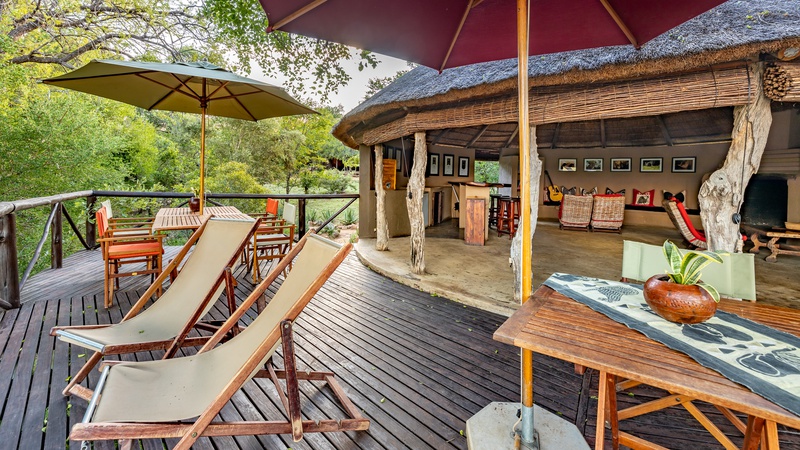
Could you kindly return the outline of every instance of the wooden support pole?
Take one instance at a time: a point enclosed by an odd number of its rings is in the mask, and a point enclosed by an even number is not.
[[[732,218],[740,212],[746,186],[753,174],[757,172],[765,147],[772,121],[770,101],[763,93],[762,78],[764,63],[754,63],[749,66],[750,76],[751,99],[746,105],[734,107],[732,142],[723,166],[714,172],[701,186],[698,197],[702,221],[706,236],[709,250],[730,252],[741,251],[742,242],[738,224]]]
[[[86,243],[89,248],[93,248],[97,246],[96,237],[96,225],[94,220],[95,206],[98,197],[92,195],[87,197],[86,202],[86,223],[85,227],[86,233]]]
[[[383,153],[384,147],[380,144],[374,145],[375,159],[375,179],[376,203],[376,250],[381,251],[387,251],[389,248],[389,236],[388,223],[386,217],[385,196],[385,192],[383,176],[383,169],[384,165],[383,158]]]
[[[406,201],[411,229],[410,248],[411,269],[414,274],[425,274],[424,248],[425,240],[425,228],[423,210],[423,199],[425,183],[424,177],[427,163],[426,132],[416,132],[415,137],[415,143],[413,161],[413,165],[408,184]]]
[[[19,270],[18,265],[16,241],[16,215],[13,213],[0,216],[0,307],[7,309],[20,308],[20,303]]]
[[[56,203],[51,206],[55,213],[51,225],[51,268],[56,269],[61,268],[63,264],[63,238],[62,203]]]

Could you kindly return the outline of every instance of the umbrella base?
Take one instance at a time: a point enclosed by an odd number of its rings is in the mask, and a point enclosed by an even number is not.
[[[520,403],[500,402],[493,402],[467,420],[466,429],[468,448],[472,450],[497,449],[514,449],[514,436],[512,428],[518,420],[517,412],[520,408]],[[562,449],[589,450],[590,448],[585,439],[575,425],[554,414],[534,405],[534,415],[535,427],[538,437],[540,450]]]

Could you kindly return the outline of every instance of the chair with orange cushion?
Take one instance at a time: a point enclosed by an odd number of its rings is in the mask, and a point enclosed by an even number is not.
[[[253,283],[259,282],[261,275],[261,262],[275,260],[279,263],[293,247],[295,235],[295,227],[296,207],[287,202],[284,205],[283,215],[281,219],[265,220],[253,236],[250,248],[252,251],[252,261],[250,269],[253,271]],[[287,268],[291,271],[291,262]]]
[[[154,277],[160,275],[162,268],[162,258],[163,252],[162,241],[165,235],[125,235],[127,229],[110,228],[106,207],[101,207],[96,213],[97,230],[100,236],[99,241],[104,262],[104,304],[106,308],[112,306],[115,287],[119,289],[119,278],[127,276],[142,275],[148,274]],[[121,273],[120,268],[126,264],[142,264],[146,265],[144,270],[136,270]],[[158,294],[162,293],[159,288]]]

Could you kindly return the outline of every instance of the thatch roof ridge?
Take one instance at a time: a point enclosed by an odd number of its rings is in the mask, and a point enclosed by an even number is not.
[[[788,46],[800,45],[800,0],[731,0],[652,40],[637,50],[630,46],[609,47],[529,57],[529,70],[532,87],[559,84],[574,84],[607,81],[686,70],[752,57],[763,51],[772,52]],[[415,68],[346,114],[333,130],[337,137],[352,144],[352,136],[347,136],[349,129],[355,124],[397,107],[416,107],[491,96],[509,92],[516,88],[516,58],[449,69],[441,73],[426,67]]]

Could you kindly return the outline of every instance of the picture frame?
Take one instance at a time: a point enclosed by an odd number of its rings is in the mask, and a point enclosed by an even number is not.
[[[558,170],[561,172],[573,172],[577,171],[577,158],[559,158],[558,163]]]
[[[621,157],[619,158],[610,158],[610,172],[632,172],[632,162],[631,158]]]
[[[583,168],[584,172],[603,172],[603,158],[584,158],[583,163],[584,163]]]
[[[428,158],[427,171],[426,176],[439,176],[439,161],[440,155],[437,153],[429,153]]]
[[[663,157],[644,157],[640,159],[640,173],[659,173],[663,171]]]
[[[469,165],[469,157],[458,157],[458,177],[468,177],[470,172]]]
[[[672,173],[696,173],[696,157],[672,157]]]
[[[454,154],[443,154],[443,176],[454,176],[455,171],[454,170]]]

